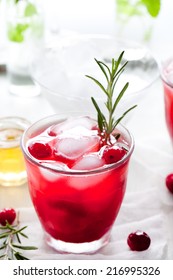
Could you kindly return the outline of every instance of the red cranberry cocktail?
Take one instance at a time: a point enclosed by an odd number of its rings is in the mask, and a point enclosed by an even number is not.
[[[173,59],[169,59],[163,64],[162,69],[162,74],[161,72],[163,84],[164,90],[164,94],[165,110],[165,114],[167,127],[172,141],[173,143]]]
[[[103,141],[96,121],[88,117],[72,117],[65,119],[58,115],[54,115],[41,120],[31,126],[24,134],[22,140],[22,148],[24,153],[26,164],[30,194],[36,211],[46,234],[47,243],[56,249],[63,252],[86,253],[94,252],[100,248],[108,242],[112,226],[118,213],[125,193],[129,160],[134,147],[133,139],[129,133],[122,125],[118,125],[112,133],[107,143]]]
[[[22,139],[22,146],[25,157],[28,176],[29,187],[32,200],[41,223],[46,233],[48,244],[59,251],[63,252],[86,253],[90,253],[96,251],[108,242],[111,229],[120,208],[124,195],[126,186],[128,166],[129,160],[134,147],[133,140],[129,133],[120,123],[127,113],[136,107],[136,104],[130,108],[117,118],[115,111],[129,84],[128,81],[123,87],[114,100],[114,91],[120,76],[125,69],[127,62],[123,62],[123,57],[124,51],[119,56],[117,60],[113,58],[110,65],[96,59],[95,60],[106,81],[106,85],[104,85],[95,78],[89,75],[85,76],[94,81],[104,93],[106,97],[105,103],[108,113],[106,116],[100,108],[96,100],[91,96],[91,100],[97,112],[97,122],[89,117],[73,117],[65,119],[57,115],[43,119],[31,126],[25,133]]]

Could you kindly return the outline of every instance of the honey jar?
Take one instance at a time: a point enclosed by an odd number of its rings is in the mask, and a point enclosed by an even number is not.
[[[5,117],[0,119],[0,186],[18,186],[24,184],[26,181],[26,173],[24,159],[21,151],[20,144],[20,139],[24,131],[30,124],[27,120],[19,117]]]

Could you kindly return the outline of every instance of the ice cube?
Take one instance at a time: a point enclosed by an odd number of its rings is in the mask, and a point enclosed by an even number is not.
[[[106,180],[107,174],[105,173],[99,173],[95,175],[89,175],[84,177],[84,175],[77,175],[70,178],[69,179],[68,184],[73,188],[78,190],[82,190],[84,189],[98,186],[103,180]]]
[[[51,126],[51,128],[49,130],[49,135],[57,135],[63,133],[70,134],[70,131],[74,136],[74,134],[79,135],[79,134],[82,135],[82,131],[81,130],[85,131],[85,132],[92,129],[96,124],[96,122],[90,118],[88,117],[80,117],[76,118],[72,117],[67,120],[61,123]]]
[[[69,185],[74,188],[77,189],[81,190],[86,188],[95,187],[107,177],[107,173],[105,172],[100,173],[96,174],[81,175],[76,175],[69,178]],[[82,171],[86,170],[90,170],[90,171],[98,168],[104,165],[104,160],[100,158],[99,157],[97,154],[92,154],[85,156],[76,162],[72,168],[74,170]]]
[[[109,174],[109,172],[97,172],[99,173],[85,175],[81,174],[76,174],[73,176],[69,177],[69,179],[68,184],[73,188],[79,190],[83,190],[87,188],[93,188],[98,187],[99,184],[108,178]],[[100,167],[104,164],[101,159],[99,160],[95,158],[91,158],[91,155],[89,155],[82,159],[75,165],[73,166],[73,170],[77,169],[82,171],[86,170],[90,170],[91,172],[92,168],[90,167],[93,167],[93,169],[96,169]]]
[[[85,154],[91,152],[97,151],[99,147],[99,137],[97,136],[93,136],[95,137],[90,137],[72,138],[68,138],[60,139],[55,146],[54,154],[57,156],[59,156],[69,160],[76,160]]]
[[[46,167],[50,168],[54,170],[61,171],[65,171],[69,170],[66,164],[63,163],[58,161],[48,160],[50,161],[42,161],[41,164]]]
[[[54,161],[41,161],[43,162],[39,162],[44,166],[50,168],[52,168],[52,170],[44,168],[40,168],[40,172],[44,178],[48,181],[52,182],[56,181],[62,177],[61,174],[53,170],[55,170],[55,169],[59,171],[64,171],[69,170],[66,164],[60,162]]]
[[[48,170],[50,169],[40,168],[40,172],[46,181],[55,182],[60,177],[59,174],[54,171]]]
[[[86,156],[85,156],[81,159],[76,162],[72,168],[72,169],[79,170],[93,170],[98,168],[104,165],[104,160],[100,158],[97,154],[91,154]]]

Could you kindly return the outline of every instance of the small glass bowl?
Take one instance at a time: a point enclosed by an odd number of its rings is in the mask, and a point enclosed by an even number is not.
[[[62,39],[52,45],[47,47],[43,51],[36,55],[34,62],[31,66],[32,77],[35,82],[41,89],[42,93],[48,101],[56,113],[67,113],[70,111],[80,111],[81,115],[85,111],[94,113],[95,109],[91,101],[91,95],[95,98],[103,112],[106,113],[105,104],[106,98],[97,85],[86,77],[87,74],[94,77],[105,85],[105,78],[94,59],[95,58],[111,66],[111,62],[112,58],[117,59],[121,52],[125,50],[122,63],[129,61],[123,74],[120,78],[116,86],[115,95],[119,93],[124,85],[129,81],[129,86],[116,110],[117,115],[121,115],[126,110],[135,104],[140,105],[147,94],[152,92],[152,86],[159,76],[159,72],[157,62],[150,51],[145,47],[137,43],[123,40],[118,40],[112,36],[102,35],[96,35],[79,35]],[[128,115],[127,120],[133,114],[135,110]]]

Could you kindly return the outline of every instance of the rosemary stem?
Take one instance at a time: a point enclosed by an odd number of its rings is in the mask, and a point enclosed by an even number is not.
[[[7,260],[9,259],[9,257],[11,249],[11,245],[10,245],[12,242],[13,238],[13,234],[12,233],[8,235],[6,242],[6,246],[4,254],[4,258],[2,259]]]
[[[19,213],[17,213],[17,218],[16,225],[13,227],[12,227],[9,225],[8,224],[9,234],[7,238],[4,243],[5,247],[4,255],[3,259],[5,260],[9,260],[11,256],[12,259],[13,257],[13,252],[15,251],[12,245],[16,231],[17,229],[18,231],[19,223]]]
[[[109,103],[109,110],[108,108],[109,113],[108,126],[107,135],[107,139],[108,139],[110,134],[112,131],[112,102],[113,94],[112,87],[113,81],[111,76],[110,79],[110,80],[108,84],[108,90],[107,88],[108,94],[108,98],[107,102]]]
[[[107,97],[106,102],[105,104],[108,111],[108,118],[106,118],[102,111],[99,107],[96,101],[92,96],[91,99],[97,112],[98,128],[99,126],[100,133],[102,140],[101,142],[104,143],[111,144],[111,134],[120,121],[124,118],[126,114],[134,108],[137,106],[132,107],[126,111],[117,119],[114,118],[114,116],[115,110],[120,101],[124,94],[127,88],[129,83],[126,83],[115,99],[115,101],[113,97],[116,84],[121,74],[123,73],[126,66],[128,62],[127,61],[123,64],[122,65],[122,60],[124,52],[123,50],[116,61],[113,57],[111,67],[110,67],[103,62],[99,61],[95,59],[95,60],[103,73],[107,83],[107,87],[105,89],[105,86],[100,82],[96,79],[94,77],[87,75],[85,76],[87,77],[94,81],[101,89]],[[119,136],[118,135],[120,134],[116,134],[115,139],[117,140]]]

